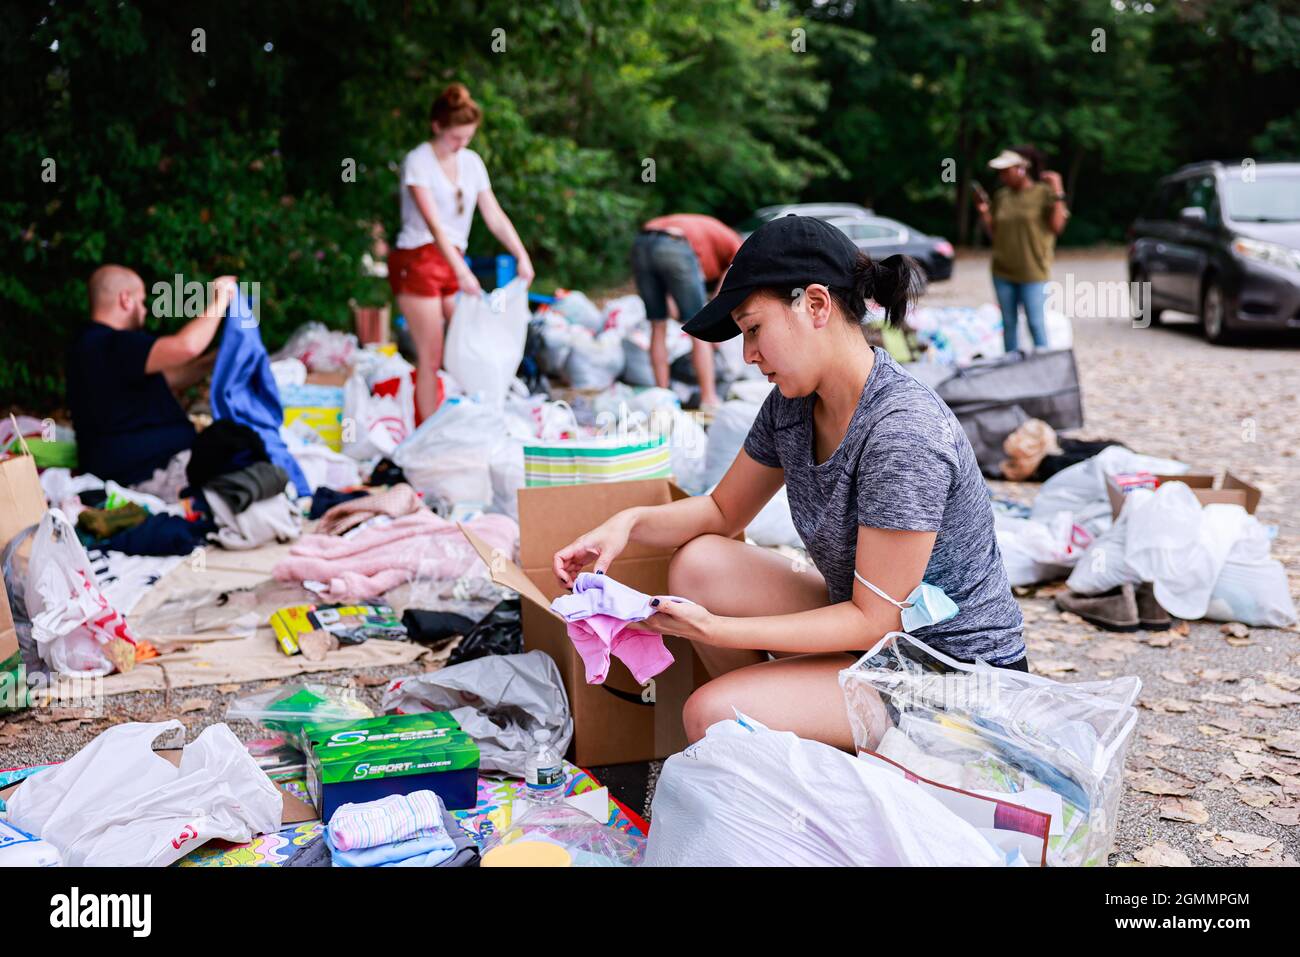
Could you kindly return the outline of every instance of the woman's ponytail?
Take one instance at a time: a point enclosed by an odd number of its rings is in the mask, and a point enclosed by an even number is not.
[[[878,261],[861,252],[854,264],[853,302],[849,304],[841,303],[850,318],[860,323],[865,313],[865,300],[872,300],[885,309],[887,325],[898,326],[902,324],[910,304],[914,303],[920,291],[920,266],[909,257],[896,254]]]

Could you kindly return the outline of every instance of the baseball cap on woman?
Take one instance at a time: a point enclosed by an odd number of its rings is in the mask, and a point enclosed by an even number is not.
[[[758,290],[772,288],[794,290],[815,283],[850,291],[855,287],[854,268],[859,256],[859,250],[843,231],[820,219],[790,214],[764,223],[748,237],[735,255],[718,295],[685,324],[684,331],[705,342],[722,342],[742,333],[731,315],[732,311]]]

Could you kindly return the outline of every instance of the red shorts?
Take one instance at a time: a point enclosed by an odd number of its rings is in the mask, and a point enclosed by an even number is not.
[[[389,282],[394,295],[409,295],[425,297],[443,297],[455,294],[459,288],[455,272],[436,245],[432,243],[412,249],[391,248],[387,261]]]

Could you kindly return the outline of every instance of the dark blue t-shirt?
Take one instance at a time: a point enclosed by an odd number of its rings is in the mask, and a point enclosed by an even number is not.
[[[151,479],[154,469],[165,467],[171,456],[192,446],[196,432],[161,373],[145,374],[146,361],[157,336],[142,330],[117,330],[92,321],[69,347],[66,368],[66,392],[77,438],[79,470],[126,485]]]

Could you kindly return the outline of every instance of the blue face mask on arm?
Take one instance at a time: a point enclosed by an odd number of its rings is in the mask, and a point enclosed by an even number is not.
[[[948,620],[956,616],[960,608],[938,586],[922,581],[903,602],[896,601],[882,590],[866,580],[855,569],[854,578],[880,597],[901,610],[901,624],[903,632],[912,633],[918,629]]]

